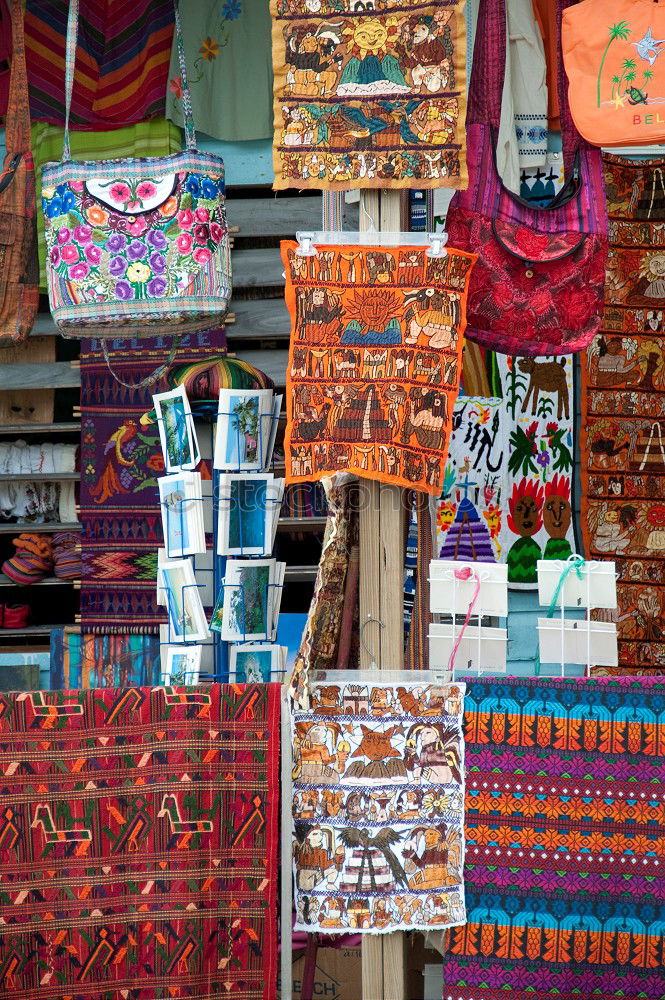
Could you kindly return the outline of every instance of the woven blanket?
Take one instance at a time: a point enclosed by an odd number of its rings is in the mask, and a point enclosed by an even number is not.
[[[171,998],[274,1000],[276,993],[276,889],[277,877],[280,686],[206,686],[187,688],[143,688],[0,695],[0,923],[0,994],[28,1000],[161,1000]]]
[[[165,471],[157,424],[140,426],[141,415],[152,408],[151,392],[163,391],[167,386],[165,379],[148,389],[126,389],[109,372],[98,340],[82,341],[81,358],[81,483],[82,561],[81,614],[82,631],[129,633],[156,632],[165,612],[156,605],[157,550],[163,543],[157,480]],[[168,358],[170,338],[112,342],[113,367],[123,381],[138,382]],[[222,331],[183,336],[175,359],[180,365],[220,354],[226,343]]]
[[[440,495],[455,403],[459,389],[468,282],[476,256],[450,249],[444,258],[427,258],[425,248],[321,247],[315,257],[298,256],[296,243],[282,242],[282,257],[287,275],[286,296],[292,323],[287,396],[287,427],[285,437],[287,483],[320,479],[340,471]]]
[[[619,610],[611,614],[618,628],[620,667],[665,670],[665,503],[665,356],[663,349],[665,282],[665,160],[631,160],[607,154],[604,161],[610,228],[610,246],[605,287],[605,310],[601,330],[587,350],[582,369],[582,508],[582,521],[586,552],[591,558],[617,561]]]
[[[50,690],[114,687],[149,686],[159,683],[161,667],[159,637],[154,635],[83,635],[79,632],[58,629],[51,632],[50,653]]]
[[[72,102],[71,125],[76,129],[95,131],[133,124],[164,112],[168,72],[174,23],[173,0],[83,0],[80,5],[75,69],[76,79]],[[44,121],[59,125],[64,125],[65,59],[68,0],[27,0],[25,24],[31,115],[33,121]]]
[[[662,872],[665,859],[665,684],[657,678],[568,680],[539,678],[467,679],[465,706],[466,774],[466,851],[465,874],[468,924],[451,932],[450,953],[444,961],[444,1000],[623,1000],[661,1000],[664,995],[665,913]]]
[[[305,4],[300,0],[271,0],[273,27],[274,105],[275,116],[274,155],[275,188],[297,187],[325,189],[466,187],[465,129],[466,111],[466,40],[464,4],[456,0],[388,0],[340,4],[339,0],[322,0]]]

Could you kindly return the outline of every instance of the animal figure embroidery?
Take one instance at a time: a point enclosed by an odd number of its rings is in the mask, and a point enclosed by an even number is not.
[[[557,393],[557,416],[559,420],[565,415],[565,419],[569,419],[569,394],[564,358],[559,362],[543,362],[539,363],[532,358],[523,358],[518,361],[518,368],[529,375],[530,379],[527,393],[522,404],[522,412],[527,412],[528,402],[532,400],[531,414],[536,415],[540,392]]]
[[[180,813],[180,809],[175,794],[167,794],[163,797],[161,809],[158,813],[159,818],[167,817],[171,834],[183,834],[178,843],[178,848],[188,847],[191,839],[196,833],[210,833],[213,829],[213,823],[209,820],[183,820]]]
[[[31,828],[42,827],[46,845],[64,843],[73,845],[78,844],[73,853],[77,855],[82,855],[88,852],[92,839],[92,832],[85,828],[68,828],[60,831],[56,827],[52,815],[50,806],[46,804],[38,804],[35,808],[34,818],[31,824]]]

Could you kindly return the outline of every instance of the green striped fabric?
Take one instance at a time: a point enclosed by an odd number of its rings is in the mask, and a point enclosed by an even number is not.
[[[182,132],[179,128],[162,118],[156,118],[149,121],[109,131],[97,132],[70,132],[70,142],[73,161],[101,160],[134,157],[152,157],[163,156],[180,151],[182,147]],[[35,166],[37,205],[41,205],[42,167],[49,162],[59,162],[62,156],[64,131],[61,127],[39,122],[32,125],[32,147]],[[44,219],[42,211],[38,208],[37,217],[40,275],[40,291],[46,292],[45,263],[46,248],[44,230]]]

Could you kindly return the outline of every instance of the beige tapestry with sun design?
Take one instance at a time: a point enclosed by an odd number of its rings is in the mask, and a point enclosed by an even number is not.
[[[604,155],[604,165],[608,204],[610,245],[605,286],[605,309],[602,327],[587,350],[582,367],[582,515],[586,552],[591,558],[615,561],[618,574],[618,611],[609,613],[616,621],[619,638],[619,671],[665,673],[665,368],[665,160],[635,160]]]
[[[274,187],[332,189],[466,187],[465,134],[466,100],[466,34],[463,0],[441,0],[437,3],[387,0],[339,5],[339,0],[271,0],[273,23],[274,101]]]

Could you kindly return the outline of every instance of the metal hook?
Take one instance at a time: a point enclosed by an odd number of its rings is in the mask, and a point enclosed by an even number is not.
[[[361,627],[360,634],[360,639],[361,647],[370,659],[370,669],[379,669],[373,652],[368,646],[365,641],[364,635],[366,627],[371,623],[374,622],[378,624],[381,630],[385,629],[385,625],[381,620],[370,615],[368,615],[366,620]]]

